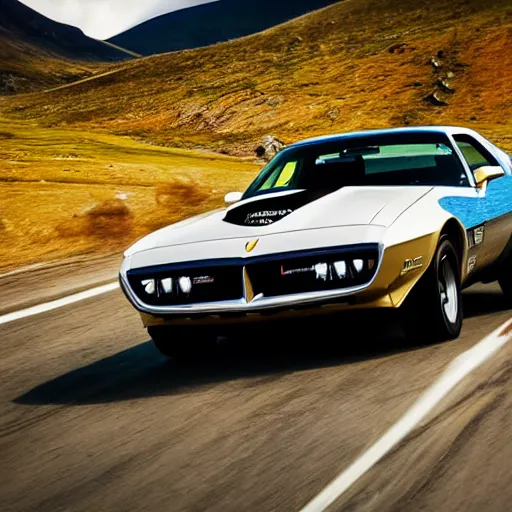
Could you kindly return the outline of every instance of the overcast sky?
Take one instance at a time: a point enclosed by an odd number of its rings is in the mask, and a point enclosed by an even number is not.
[[[217,0],[20,0],[21,2],[44,15],[57,21],[77,27],[90,37],[103,40],[108,39],[145,21],[160,15],[196,5],[213,2]]]

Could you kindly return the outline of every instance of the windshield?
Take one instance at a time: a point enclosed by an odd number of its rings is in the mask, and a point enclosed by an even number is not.
[[[281,152],[266,166],[244,194],[244,199],[257,195],[289,190],[307,190],[326,194],[347,186],[470,186],[466,173],[457,155],[442,135],[427,134],[424,138],[416,136],[409,141],[401,135],[388,136],[377,138],[367,137],[344,139],[292,147]]]

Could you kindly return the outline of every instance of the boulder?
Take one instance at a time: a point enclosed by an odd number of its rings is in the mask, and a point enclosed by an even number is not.
[[[431,104],[431,105],[441,107],[448,106],[447,102],[443,100],[437,92],[434,92],[425,98],[425,100]]]
[[[303,42],[303,38],[299,36],[295,36],[294,38],[289,41],[288,46],[288,51],[291,52],[295,51]]]
[[[285,101],[284,97],[280,96],[276,97],[272,97],[266,100],[266,102],[269,106],[274,107],[276,107],[280,105]]]
[[[434,57],[432,57],[430,61],[430,63],[433,67],[433,68],[437,70],[441,68],[442,66],[441,62]]]
[[[400,53],[400,54],[405,52],[407,45],[406,43],[395,43],[388,48],[388,52],[393,54],[396,53]]]
[[[454,94],[456,89],[452,87],[446,80],[440,79],[437,81],[437,85],[441,91],[442,91],[449,94]]]
[[[328,118],[333,122],[338,118],[340,112],[338,107],[334,106],[335,107],[330,108],[328,112],[327,113]]]
[[[264,137],[261,145],[256,148],[255,151],[257,157],[266,161],[269,161],[286,146],[284,143],[275,137],[270,135]]]
[[[20,86],[20,81],[27,81],[10,73],[6,73],[0,72],[0,95],[8,95],[15,94],[19,92]]]

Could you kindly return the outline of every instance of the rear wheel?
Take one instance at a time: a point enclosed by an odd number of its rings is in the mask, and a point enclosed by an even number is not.
[[[152,339],[155,346],[161,354],[169,358],[178,359],[200,359],[215,349],[217,337],[205,329],[201,329],[194,327],[186,327],[186,328],[162,326],[148,327],[148,332]]]
[[[400,309],[401,324],[406,335],[411,341],[430,342],[438,342],[454,339],[459,336],[463,321],[459,259],[452,242],[444,235],[440,241],[434,258],[430,267],[414,288]]]
[[[508,301],[512,301],[512,257],[511,255],[503,266],[499,278],[499,282],[500,286]]]

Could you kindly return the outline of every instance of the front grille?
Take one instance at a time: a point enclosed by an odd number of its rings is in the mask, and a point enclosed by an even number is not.
[[[128,280],[134,292],[144,303],[154,306],[166,305],[167,306],[196,304],[241,299],[243,294],[242,266],[217,265],[209,267],[199,267],[195,266],[175,268],[171,267],[160,267],[129,271]]]
[[[254,296],[275,297],[295,294],[345,289],[367,284],[373,279],[378,268],[379,250],[377,244],[333,248],[286,253],[246,259],[210,260],[140,269],[128,271],[127,278],[132,289],[142,302],[151,306],[177,306],[210,303],[242,299],[246,291],[251,291],[251,297],[245,297],[248,301]],[[244,267],[247,273],[244,279]]]
[[[247,265],[247,271],[251,281],[255,295],[262,294],[266,297],[274,297],[292,294],[325,291],[349,288],[369,283],[377,271],[378,257],[378,247],[343,250],[321,251],[315,254],[291,256],[284,255],[273,261],[260,262]]]

